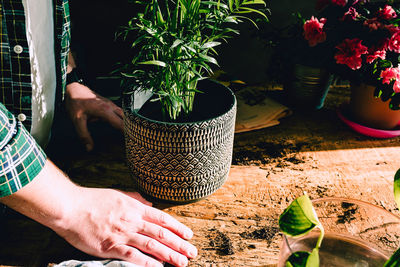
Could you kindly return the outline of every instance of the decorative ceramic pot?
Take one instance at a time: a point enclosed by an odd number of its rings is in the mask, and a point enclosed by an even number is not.
[[[162,202],[183,203],[191,202],[208,196],[222,186],[228,175],[231,166],[236,110],[236,98],[230,89],[216,82],[207,80],[199,82],[198,89],[203,92],[196,95],[194,109],[202,119],[197,121],[180,123],[158,121],[141,115],[140,109],[134,109],[134,93],[124,98],[124,114],[126,153],[128,163],[134,180],[140,192],[146,196]],[[159,106],[160,102],[152,102]]]
[[[382,129],[389,130],[395,128],[398,124],[400,120],[400,110],[393,110],[389,108],[389,101],[384,102],[379,98],[374,97],[375,86],[364,84],[351,84],[351,95],[349,109],[350,114],[352,118],[355,121],[365,126],[377,129]]]
[[[284,85],[289,101],[293,106],[306,109],[320,109],[323,107],[326,96],[333,79],[333,75],[330,74],[327,70],[320,68],[316,68],[307,66],[300,64],[295,64],[293,68],[292,73],[288,78],[288,82]]]

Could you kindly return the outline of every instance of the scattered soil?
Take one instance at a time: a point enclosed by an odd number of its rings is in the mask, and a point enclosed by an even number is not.
[[[315,191],[316,191],[316,192],[321,199],[323,197],[326,196],[326,192],[330,189],[327,187],[318,185]]]
[[[300,164],[305,163],[304,156],[303,158],[299,158],[295,155],[287,158],[284,159],[287,161],[292,163],[293,164]]]
[[[260,142],[251,146],[239,147],[235,147],[233,153],[233,164],[238,165],[244,165],[265,164],[277,162],[287,162],[293,164],[298,164],[305,163],[304,158],[299,158],[296,154],[301,151],[302,148],[311,145],[304,142],[300,142],[295,144],[291,142],[281,142],[277,143],[273,142]]]
[[[214,228],[213,228],[209,230],[210,234],[207,236],[210,240],[209,245],[214,249],[221,255],[232,255],[235,253],[233,245],[231,239],[225,234],[218,230]]]
[[[396,248],[398,247],[399,242],[398,240],[399,236],[392,236],[387,233],[386,232],[385,236],[382,236],[378,238],[379,240],[380,241],[385,244],[385,245],[389,247]]]
[[[355,215],[358,209],[358,207],[351,203],[349,203],[343,202],[342,205],[343,210],[343,214],[342,215],[338,215],[338,219],[337,222],[342,224],[347,223],[352,223],[350,222],[356,219]]]
[[[279,228],[278,227],[270,226],[265,226],[267,227],[260,228],[255,230],[251,232],[247,232],[247,231],[240,234],[241,237],[248,239],[263,239],[269,241],[267,242],[271,242],[277,233],[279,232]]]

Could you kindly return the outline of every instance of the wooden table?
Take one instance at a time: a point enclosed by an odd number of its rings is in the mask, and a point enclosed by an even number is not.
[[[325,109],[311,113],[303,113],[297,112],[292,116],[283,120],[280,125],[262,130],[235,135],[235,140],[233,165],[228,179],[224,186],[211,196],[196,203],[181,206],[169,207],[164,210],[192,228],[195,234],[192,242],[199,248],[199,255],[189,266],[275,266],[278,260],[281,238],[277,226],[277,218],[290,201],[307,191],[311,198],[331,196],[349,197],[364,200],[381,206],[397,214],[392,193],[393,175],[400,166],[400,138],[381,140],[364,137],[350,131],[336,116],[335,109],[339,102],[348,96],[348,91],[338,88],[330,92]],[[113,130],[105,130],[104,125],[98,123],[93,130],[97,130],[95,137],[97,147],[94,153],[85,153],[79,146],[75,137],[61,136],[62,142],[58,143],[57,152],[50,152],[50,157],[75,181],[86,186],[107,187],[129,190],[134,189],[124,157],[123,137]],[[93,258],[76,250],[48,229],[7,209],[6,218],[0,219],[0,264],[6,265],[41,266],[70,259],[88,260]]]

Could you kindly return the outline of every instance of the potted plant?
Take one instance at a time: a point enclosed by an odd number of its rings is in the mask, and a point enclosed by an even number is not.
[[[280,37],[277,42],[276,47],[276,52],[278,56],[276,60],[283,62],[285,76],[282,80],[283,86],[289,101],[292,106],[302,109],[311,110],[317,110],[322,108],[328,91],[333,80],[333,76],[330,72],[327,67],[329,60],[329,53],[327,53],[327,45],[324,43],[319,43],[314,40],[310,43],[306,39],[310,32],[310,28],[316,28],[323,23],[315,20],[311,23],[305,23],[305,19],[300,14],[296,14],[295,21],[290,24],[282,30],[280,30]],[[321,35],[318,40],[323,40],[327,36]]]
[[[349,109],[350,115],[355,121],[365,126],[381,129],[392,129],[400,122],[400,70],[399,66],[400,44],[399,12],[398,8],[399,4],[392,1],[341,0],[318,0],[319,14],[304,23],[305,32],[304,37],[314,47],[324,46],[331,59],[327,67],[341,78],[350,81],[352,91]]]
[[[306,193],[292,202],[279,218],[279,226],[284,235],[284,240],[281,250],[278,267],[310,267],[329,266],[373,266],[392,267],[400,265],[400,249],[396,250],[395,246],[385,241],[389,240],[398,239],[398,232],[400,228],[400,218],[380,207],[359,200],[339,198],[328,198],[311,201]],[[397,205],[400,206],[400,170],[395,174],[394,185],[394,194]],[[319,231],[315,231],[318,227]]]
[[[260,30],[259,37],[266,45],[271,52],[271,54],[266,72],[269,81],[279,86],[283,84],[284,93],[288,104],[298,110],[303,110],[310,111],[322,109],[327,94],[334,77],[327,68],[330,58],[325,44],[310,44],[305,38],[305,31],[304,26],[306,19],[299,13],[293,13],[285,26],[277,26],[269,24],[268,28]]]
[[[233,34],[239,33],[229,26],[245,19],[255,23],[248,15],[256,14],[265,19],[265,2],[261,0],[175,0],[148,0],[139,2],[143,5],[143,11],[133,18],[123,32],[125,37],[134,34],[135,39],[132,44],[136,53],[128,64],[123,67],[122,72],[125,91],[124,101],[126,153],[132,175],[140,191],[146,196],[167,202],[182,203],[197,200],[210,194],[220,187],[227,177],[231,162],[236,111],[236,100],[234,94],[226,87],[218,83],[205,79],[207,74],[212,72],[211,65],[216,65],[216,47]],[[141,99],[143,93],[149,94],[147,98]]]

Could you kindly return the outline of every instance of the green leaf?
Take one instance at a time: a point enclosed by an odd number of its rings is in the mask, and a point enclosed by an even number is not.
[[[199,57],[207,61],[208,62],[212,63],[218,66],[218,64],[215,58],[202,54],[199,54]]]
[[[312,252],[309,256],[307,260],[306,267],[319,267],[320,263],[319,256],[319,250],[316,248],[314,248]]]
[[[172,49],[178,46],[184,42],[183,40],[178,39],[176,40],[175,40],[171,47],[171,49]]]
[[[257,13],[263,17],[268,20],[268,18],[264,12],[251,8],[243,7],[242,7],[239,9],[249,13]]]
[[[396,173],[394,177],[394,198],[398,208],[400,209],[400,168]]]
[[[155,60],[150,60],[152,61],[147,61],[138,63],[138,64],[147,65],[154,65],[164,67],[166,67],[166,63],[161,61]]]
[[[215,47],[221,44],[220,42],[208,42],[204,44],[203,44],[201,48],[205,49]]]
[[[250,1],[245,1],[241,4],[244,5],[250,5],[257,4],[261,4],[265,6],[266,6],[266,4],[264,0],[248,0]]]
[[[400,266],[400,249],[398,249],[390,258],[384,265],[383,267],[396,267]]]
[[[318,249],[313,249],[313,251],[312,252],[300,251],[293,253],[288,259],[286,263],[286,267],[319,267],[319,253]]]
[[[289,236],[295,237],[299,237],[304,236],[320,224],[308,195],[305,194],[292,202],[285,210],[280,216],[279,220],[279,224],[281,231],[285,234]]]

